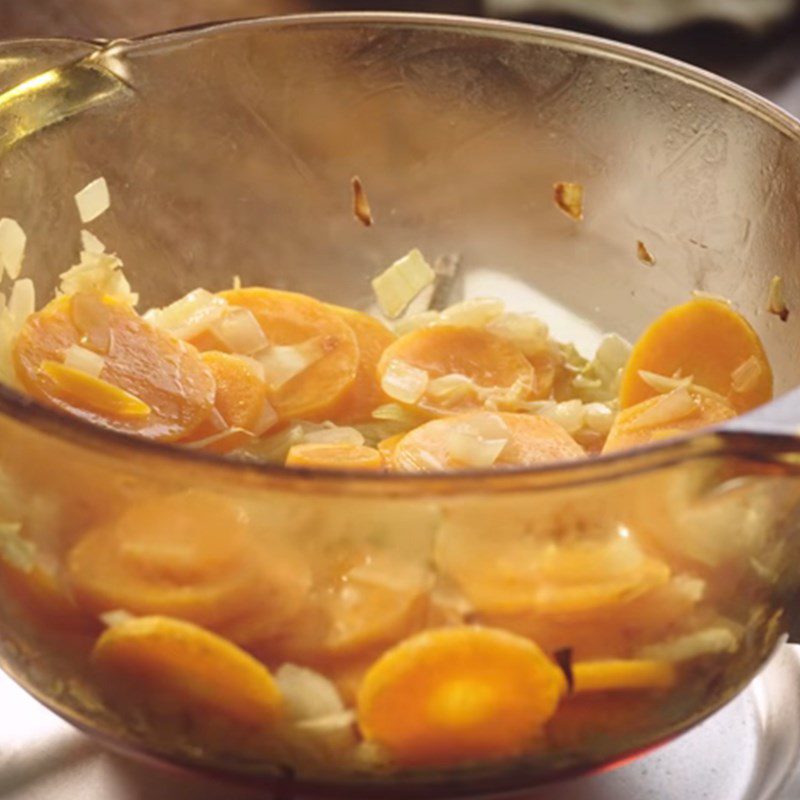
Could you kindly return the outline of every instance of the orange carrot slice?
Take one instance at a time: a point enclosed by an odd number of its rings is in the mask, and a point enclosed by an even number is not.
[[[373,448],[360,445],[327,443],[308,443],[295,445],[290,448],[285,462],[286,466],[313,469],[330,469],[379,471],[383,469],[383,460],[379,451]]]
[[[475,463],[465,463],[463,449],[455,446],[453,436],[477,437],[485,441],[487,436],[480,433],[488,427],[485,423],[499,420],[506,429],[506,442],[491,466],[501,467],[534,465],[584,457],[584,450],[555,422],[546,418],[528,414],[518,414],[477,411],[430,421],[407,433],[395,447],[392,456],[392,465],[396,470],[412,472],[476,467]],[[496,434],[487,434],[491,442]],[[483,447],[479,440],[477,448]],[[502,438],[495,440],[502,444]]]
[[[516,387],[520,398],[528,397],[534,385],[534,369],[516,345],[484,329],[449,326],[435,326],[414,331],[399,338],[384,351],[378,366],[378,375],[382,380],[393,361],[398,361],[424,371],[433,379],[455,374],[464,376],[480,389],[501,391]],[[454,398],[438,397],[428,389],[418,402],[419,407],[437,415],[458,413],[483,407],[485,399],[470,391]]]
[[[100,671],[123,686],[125,691],[138,698],[147,706],[164,706],[198,718],[207,715],[226,719],[236,724],[259,728],[272,725],[281,717],[282,701],[278,686],[267,668],[247,653],[219,636],[187,622],[160,616],[151,616],[127,620],[106,630],[96,643],[92,655],[93,661]]]
[[[572,669],[575,693],[588,692],[669,689],[676,683],[677,673],[674,664],[665,661],[649,660],[614,660],[591,661],[574,663]]]
[[[620,402],[623,409],[635,405],[654,396],[658,392],[643,380],[639,372],[643,370],[670,377],[676,374],[693,377],[695,383],[720,395],[740,414],[772,399],[772,371],[761,341],[749,323],[726,303],[711,299],[697,298],[669,310],[651,324],[634,346],[623,376],[620,392]]]
[[[654,443],[720,423],[735,416],[735,410],[721,398],[688,389],[684,389],[649,399],[624,409],[616,417],[602,451],[606,453]]]
[[[477,627],[461,627],[426,631],[403,642],[385,654],[371,667],[360,686],[357,705],[359,724],[366,739],[383,745],[398,763],[406,765],[444,765],[465,761],[510,757],[521,753],[555,712],[566,685],[562,673],[533,642],[501,630]]]
[[[397,338],[382,323],[365,313],[339,306],[327,305],[329,309],[340,317],[352,330],[356,337],[360,354],[358,369],[354,383],[350,387],[330,414],[331,419],[342,425],[370,420],[371,411],[390,400],[383,391],[377,376],[377,367],[384,350]]]
[[[336,313],[319,301],[301,294],[262,288],[248,288],[222,292],[220,296],[232,305],[247,308],[254,314],[271,345],[298,347],[312,341],[318,341],[322,350],[321,357],[277,388],[269,390],[269,399],[281,420],[298,419],[316,420],[324,418],[350,388],[356,379],[359,362],[359,350],[356,336],[350,326]]]
[[[94,614],[120,609],[139,615],[151,614],[173,616],[224,632],[227,626],[257,609],[267,627],[278,628],[300,610],[310,583],[308,568],[298,560],[292,560],[288,570],[281,552],[256,535],[247,513],[228,499],[197,490],[142,502],[124,512],[115,523],[94,530],[76,544],[67,558],[67,576],[79,605]]]
[[[104,427],[165,441],[174,441],[192,432],[210,412],[214,394],[214,379],[194,348],[148,325],[127,304],[109,297],[82,294],[58,298],[27,319],[15,343],[14,356],[17,373],[25,388],[38,400]],[[62,365],[64,353],[69,347],[83,343],[107,348],[101,375],[97,378]],[[92,328],[86,328],[87,309],[91,310]]]

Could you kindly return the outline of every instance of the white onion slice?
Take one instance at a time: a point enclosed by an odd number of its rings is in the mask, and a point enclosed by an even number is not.
[[[547,347],[549,332],[547,325],[533,315],[520,313],[506,313],[491,322],[487,327],[489,331],[515,344],[527,356],[532,356],[538,354]]]
[[[89,253],[104,253],[106,249],[104,243],[92,233],[88,230],[84,229],[81,232],[81,242],[82,250]]]
[[[246,355],[250,355],[266,348],[269,342],[255,316],[249,309],[238,307],[232,307],[211,326],[213,332],[226,346],[232,353]]]
[[[286,662],[275,673],[275,679],[284,701],[284,705],[289,718],[295,721],[317,720],[344,713],[346,709],[337,689],[333,683],[318,672]]]
[[[35,310],[35,290],[34,285],[31,279],[21,279],[14,282],[11,293],[6,306],[13,327],[15,331],[19,331],[27,319]]]
[[[397,318],[421,291],[434,282],[436,274],[418,249],[414,249],[397,261],[372,281],[372,286],[382,312],[390,319]]]
[[[89,183],[74,196],[81,220],[84,224],[92,221],[104,213],[110,207],[110,198],[107,184],[104,178],[100,177]]]
[[[64,364],[68,367],[83,372],[96,378],[99,377],[105,365],[105,360],[103,356],[79,345],[72,345],[64,352]]]
[[[731,385],[735,393],[743,393],[752,389],[755,385],[762,373],[763,369],[761,364],[755,356],[752,355],[747,359],[734,370],[731,375]]]
[[[322,427],[315,430],[308,431],[303,437],[303,443],[326,444],[348,444],[360,446],[364,445],[365,440],[363,435],[356,429],[352,427],[342,426],[338,426],[332,423],[328,423]]]
[[[661,395],[654,404],[635,419],[626,424],[627,429],[632,431],[668,425],[696,414],[699,408],[686,387],[680,387],[667,394]]]
[[[427,372],[399,359],[392,359],[388,365],[382,377],[381,386],[384,392],[390,397],[403,403],[413,404],[419,401],[425,393],[429,383],[429,376]]]
[[[505,307],[503,301],[495,298],[473,298],[453,305],[441,312],[440,319],[443,324],[464,327],[484,327],[500,317],[503,313]]]
[[[169,333],[177,338],[188,339],[206,331],[226,313],[229,307],[226,301],[202,288],[198,288],[162,309],[152,309],[144,314],[144,319],[153,325]]]
[[[16,220],[9,218],[1,218],[0,223],[0,280],[4,270],[12,280],[16,280],[20,275],[26,244],[26,236],[23,230]]]
[[[306,370],[326,354],[320,337],[316,337],[296,345],[284,346],[273,345],[253,355],[264,367],[266,381],[271,390],[276,391],[292,379]]]
[[[275,426],[279,419],[276,410],[266,399],[259,418],[253,426],[253,434],[257,437],[262,435]]]

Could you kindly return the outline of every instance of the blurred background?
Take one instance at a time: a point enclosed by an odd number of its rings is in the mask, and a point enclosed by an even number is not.
[[[796,115],[800,115],[800,0],[396,0],[231,0],[0,0],[0,37],[70,36],[88,38],[125,38],[170,28],[224,19],[316,11],[351,10],[395,10],[486,15],[565,27],[618,39],[670,55],[717,72],[772,99]]]

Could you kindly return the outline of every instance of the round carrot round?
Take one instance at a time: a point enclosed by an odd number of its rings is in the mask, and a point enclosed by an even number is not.
[[[173,441],[184,437],[198,427],[212,408],[215,386],[213,377],[195,349],[146,323],[127,304],[107,296],[79,294],[57,298],[27,319],[14,344],[14,357],[17,373],[25,388],[38,400],[106,428],[164,441]],[[73,345],[93,346],[102,346],[103,367],[98,379],[63,365],[64,352]],[[93,330],[82,330],[82,320],[88,316],[84,309],[92,307]],[[77,307],[83,309],[80,316],[74,312]]]
[[[355,334],[360,354],[357,374],[354,382],[331,412],[331,418],[341,425],[368,421],[373,410],[391,399],[382,390],[377,374],[377,367],[384,350],[396,339],[395,335],[379,321],[367,314],[351,309],[333,305],[326,306],[345,321]]]
[[[458,374],[470,379],[479,390],[508,390],[514,385],[523,399],[529,395],[534,385],[534,368],[516,345],[484,329],[452,326],[435,326],[417,330],[400,337],[384,351],[378,366],[378,375],[382,378],[392,361],[400,361],[426,372],[431,380],[447,375]],[[483,407],[485,399],[474,393],[467,393],[455,399],[437,398],[426,392],[418,402],[419,407],[437,415],[443,415],[468,411]]]
[[[772,399],[773,383],[771,367],[759,337],[747,321],[725,302],[704,298],[698,298],[670,309],[651,324],[635,344],[624,372],[620,390],[621,408],[628,408],[654,396],[658,392],[642,379],[640,371],[644,370],[668,377],[678,374],[685,377],[692,376],[696,384],[711,390],[725,398],[738,413],[743,413]]]
[[[281,717],[282,701],[278,686],[267,668],[247,653],[219,636],[190,623],[162,616],[150,616],[127,620],[106,630],[98,640],[92,654],[95,666],[133,696],[142,698],[142,704],[150,707],[160,704],[196,717],[211,715],[253,728],[269,727]]]
[[[542,727],[554,714],[566,686],[562,673],[533,642],[501,630],[478,627],[460,627],[425,631],[403,642],[385,654],[370,668],[359,689],[357,706],[359,724],[365,738],[383,746],[398,763],[406,765],[445,765],[459,762],[516,756],[532,743]]]
[[[669,395],[660,395],[623,409],[616,417],[603,448],[603,453],[608,453],[662,441],[723,422],[736,416],[736,412],[723,398],[700,392],[687,389],[684,396],[689,397],[694,409],[686,405],[686,413],[678,411],[679,416],[669,419],[669,408],[663,418],[659,419],[658,409],[669,402]],[[647,419],[654,420],[650,424]]]
[[[379,471],[383,469],[383,460],[379,451],[375,449],[361,445],[328,443],[307,443],[295,445],[290,448],[285,462],[286,466],[313,469],[329,469]]]
[[[295,558],[286,570],[281,551],[269,547],[253,530],[247,513],[226,498],[199,491],[190,491],[141,503],[128,509],[116,522],[92,531],[74,546],[67,560],[68,578],[79,605],[95,614],[118,609],[141,615],[155,614],[177,617],[222,631],[258,608],[260,627],[278,628],[300,610],[310,583],[308,569]]]
[[[461,469],[469,467],[452,454],[452,436],[473,428],[479,431],[487,418],[499,418],[507,429],[507,442],[495,460],[493,466],[527,466],[585,457],[584,451],[557,423],[547,418],[528,414],[501,413],[478,411],[430,421],[409,432],[395,445],[391,458],[394,469],[407,472],[434,471],[442,469]]]
[[[356,336],[350,326],[336,313],[319,301],[301,294],[264,288],[247,288],[222,292],[220,296],[232,305],[247,308],[254,314],[271,345],[282,346],[298,346],[311,340],[318,340],[323,352],[320,358],[277,388],[269,390],[269,399],[282,420],[299,419],[314,420],[324,418],[330,409],[334,408],[355,381],[359,364],[359,350]]]

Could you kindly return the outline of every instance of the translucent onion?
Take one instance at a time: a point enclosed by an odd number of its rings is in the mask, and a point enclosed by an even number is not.
[[[72,345],[64,351],[64,364],[68,367],[85,373],[95,378],[99,377],[105,365],[105,360],[103,356],[79,345]]]
[[[226,301],[202,288],[198,288],[162,309],[152,309],[144,314],[144,320],[180,339],[190,339],[208,330],[225,315],[229,307]]]
[[[390,319],[396,319],[418,294],[435,280],[435,273],[418,249],[414,249],[397,261],[371,282],[381,311]]]
[[[384,392],[390,397],[403,403],[410,404],[415,404],[424,396],[429,383],[429,376],[427,372],[399,359],[393,359],[388,365],[382,377],[381,386]]]
[[[303,372],[325,355],[325,351],[320,337],[316,337],[296,345],[281,346],[275,345],[269,346],[263,350],[253,355],[264,367],[266,384],[275,392],[292,379]]]
[[[89,223],[101,215],[110,207],[110,198],[107,184],[104,178],[100,177],[89,183],[75,195],[75,200],[82,223]]]
[[[26,236],[23,230],[16,220],[9,218],[1,218],[0,223],[0,279],[2,279],[4,270],[12,280],[16,280],[20,274],[26,246]]]
[[[632,431],[655,427],[665,426],[696,414],[698,410],[698,406],[690,394],[687,388],[681,387],[667,394],[661,395],[653,405],[633,420],[627,423],[628,430]]]
[[[269,343],[261,327],[253,313],[248,309],[239,307],[229,308],[211,327],[214,335],[218,337],[233,354],[251,355],[267,347]]]

